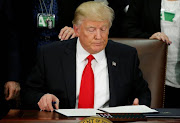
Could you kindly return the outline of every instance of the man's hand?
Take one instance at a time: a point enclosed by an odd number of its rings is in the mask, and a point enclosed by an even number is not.
[[[161,32],[156,32],[158,33],[154,33],[149,39],[157,39],[162,41],[168,44],[169,45],[172,43],[169,39],[167,35],[165,33]]]
[[[76,35],[73,28],[65,26],[65,27],[61,29],[59,35],[58,36],[61,41],[63,40],[67,40],[67,39],[76,37]]]
[[[59,100],[55,95],[51,94],[46,94],[42,96],[38,103],[39,108],[44,111],[53,111],[54,110],[52,104],[53,102],[57,102],[56,103],[55,105],[54,103],[55,109],[59,109]]]
[[[135,98],[133,102],[133,105],[139,105],[139,99],[137,98]]]
[[[9,81],[5,83],[4,88],[5,98],[6,100],[10,100],[15,98],[19,96],[20,92],[20,88],[21,90],[20,85],[18,82],[13,81]]]

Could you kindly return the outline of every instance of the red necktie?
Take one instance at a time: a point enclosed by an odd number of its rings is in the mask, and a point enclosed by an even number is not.
[[[88,59],[88,63],[84,69],[82,76],[80,89],[79,98],[78,108],[94,108],[94,75],[93,71],[91,67],[91,61],[95,58],[91,55],[90,55],[86,58]]]

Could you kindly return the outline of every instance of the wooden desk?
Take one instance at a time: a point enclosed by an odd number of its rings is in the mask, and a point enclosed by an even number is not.
[[[83,117],[66,117],[62,115],[55,112],[47,112],[35,110],[16,110],[12,109],[14,110],[10,110],[8,114],[1,120],[0,119],[0,123],[7,123],[11,122],[16,123],[47,123],[51,122],[52,123],[77,123],[84,119]],[[176,123],[180,123],[180,119],[159,119],[155,118],[157,119],[149,119],[146,121],[140,121],[135,123],[167,123],[171,122]]]

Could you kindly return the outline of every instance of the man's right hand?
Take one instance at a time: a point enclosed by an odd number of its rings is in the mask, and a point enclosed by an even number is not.
[[[5,99],[8,101],[9,100],[15,99],[19,97],[20,92],[21,88],[19,83],[14,81],[9,81],[5,83],[4,88]]]
[[[172,43],[169,39],[167,35],[165,33],[161,32],[157,32],[153,34],[149,39],[157,39],[162,41],[169,45]]]
[[[40,109],[44,111],[53,111],[54,110],[52,104],[53,106],[53,104],[51,103],[56,102],[54,105],[55,108],[55,109],[59,109],[59,100],[55,95],[51,94],[46,94],[42,96],[38,103],[37,103]]]

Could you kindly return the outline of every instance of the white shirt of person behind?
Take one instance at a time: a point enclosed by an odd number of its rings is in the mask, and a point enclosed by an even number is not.
[[[167,63],[166,76],[166,85],[177,88],[180,88],[180,0],[162,0],[161,7],[161,31],[165,33],[172,42],[173,43],[169,46],[168,47]]]

